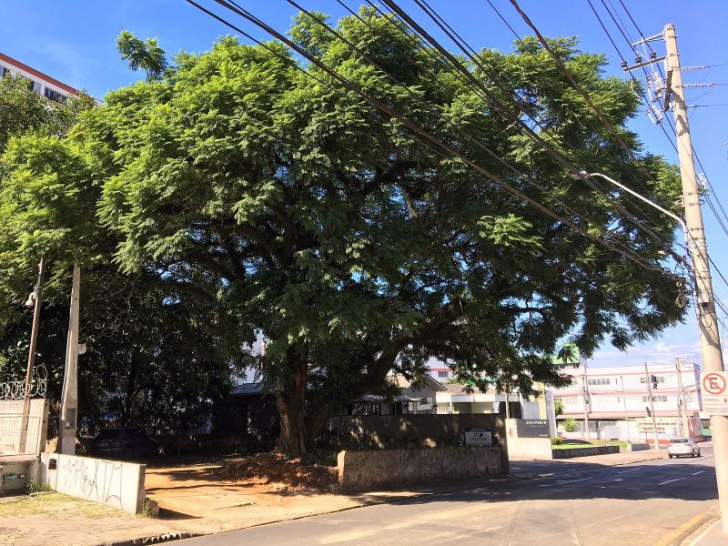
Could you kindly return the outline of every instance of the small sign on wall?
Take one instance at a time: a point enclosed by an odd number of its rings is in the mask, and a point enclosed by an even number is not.
[[[522,438],[526,438],[549,437],[548,420],[543,420],[520,419],[516,421],[516,428],[518,437]]]
[[[466,446],[492,446],[492,434],[490,428],[467,428],[465,431]]]

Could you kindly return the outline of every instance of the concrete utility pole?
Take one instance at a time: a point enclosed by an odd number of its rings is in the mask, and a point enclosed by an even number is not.
[[[39,263],[39,270],[37,282],[34,291],[31,295],[26,305],[30,303],[34,304],[34,308],[29,353],[23,395],[23,406],[21,420],[20,434],[17,452],[22,455],[26,450],[30,404],[31,387],[37,343],[41,305],[45,268],[45,260],[42,256]]]
[[[630,424],[628,415],[626,396],[626,392],[624,384],[624,377],[620,375],[620,380],[622,388],[623,400],[624,411],[626,427],[627,427],[627,435],[628,443],[632,444],[631,443],[631,439]]]
[[[582,386],[584,413],[584,417],[586,432],[586,440],[590,439],[589,416],[589,399],[588,380],[587,365],[585,360],[584,362],[584,367],[582,377]]]
[[[78,353],[80,282],[80,267],[77,262],[74,266],[67,345],[63,389],[62,393],[60,426],[59,430],[60,454],[75,455],[77,423],[78,394],[77,389],[77,369]]]
[[[676,366],[678,381],[679,393],[678,416],[679,423],[683,423],[681,427],[682,431],[681,435],[687,436],[691,436],[691,428],[688,419],[687,410],[688,412],[684,387],[683,384],[680,359],[676,357]]]
[[[674,25],[668,23],[664,30],[667,54],[667,74],[666,105],[672,95],[683,191],[683,203],[685,210],[685,217],[689,230],[689,247],[696,282],[697,296],[695,303],[698,318],[704,370],[708,372],[720,372],[724,370],[720,338],[714,300],[707,248],[702,216],[699,189],[696,178],[692,145],[675,29]],[[724,533],[728,533],[728,416],[711,416],[716,475]]]
[[[645,361],[645,381],[647,385],[648,394],[648,398],[650,406],[650,411],[652,420],[653,428],[653,436],[655,445],[655,449],[659,449],[659,438],[657,429],[653,398],[652,391],[652,384],[648,369],[647,363]]]

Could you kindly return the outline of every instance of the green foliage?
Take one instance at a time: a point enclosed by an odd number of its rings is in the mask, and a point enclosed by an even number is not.
[[[129,31],[123,30],[117,38],[117,48],[123,60],[128,61],[130,70],[135,71],[141,68],[146,72],[148,82],[156,81],[161,79],[167,69],[167,61],[165,56],[165,52],[159,45],[157,39],[149,39],[142,41]]]
[[[42,492],[49,492],[53,490],[49,483],[38,481],[30,481],[27,485],[27,489],[30,494]]]
[[[560,436],[550,437],[551,446],[552,445],[556,446],[557,445],[561,445],[563,442],[563,438],[559,437]]]
[[[11,137],[31,133],[59,136],[66,134],[80,112],[89,108],[93,105],[93,99],[85,95],[78,98],[70,97],[66,103],[52,102],[32,90],[29,86],[29,80],[19,77],[4,76],[0,80],[0,155],[4,151]]]
[[[564,406],[562,401],[557,399],[554,403],[555,414],[557,417],[563,414],[564,412]]]
[[[169,68],[159,47],[122,33],[119,49],[132,66],[147,69],[149,81],[109,93],[105,107],[84,113],[72,136],[54,152],[50,142],[24,142],[10,156],[12,190],[2,194],[0,224],[12,226],[0,243],[11,278],[26,278],[40,251],[117,266],[125,275],[140,277],[166,294],[148,302],[147,312],[164,302],[180,303],[192,317],[215,309],[240,341],[262,332],[268,348],[256,364],[269,389],[275,392],[282,421],[281,449],[304,452],[330,415],[365,394],[382,392],[392,368],[416,380],[433,356],[447,361],[459,379],[483,390],[491,383],[501,392],[516,388],[528,395],[535,380],[550,385],[566,384],[548,357],[569,341],[587,357],[607,339],[620,349],[659,332],[683,317],[674,276],[666,269],[661,248],[632,223],[616,214],[590,187],[574,179],[466,85],[407,34],[370,8],[361,10],[366,25],[351,16],[338,22],[338,31],[396,78],[394,83],[339,40],[332,40],[311,18],[300,16],[290,34],[305,48],[371,94],[459,149],[466,157],[597,234],[638,251],[650,269],[629,261],[507,194],[466,167],[462,161],[444,157],[354,93],[305,77],[281,44],[269,44],[274,51],[224,38],[202,55],[180,54]],[[646,183],[642,168],[657,177],[659,187],[649,188],[664,201],[675,195],[675,174],[659,157],[645,156],[626,169],[624,153],[538,45],[526,39],[512,55],[488,50],[479,54],[503,84],[523,96],[523,110],[541,119],[544,138],[568,155],[631,184]],[[626,82],[602,77],[603,56],[580,53],[573,39],[559,39],[552,44],[637,153],[641,144],[624,126],[638,106]],[[539,190],[461,134],[462,128],[538,182]],[[671,221],[656,215],[650,218],[671,242]],[[33,163],[34,149],[54,156],[44,169]],[[32,175],[44,176],[47,193],[30,184]],[[324,83],[331,78],[312,64],[306,68]],[[573,218],[561,200],[590,219]],[[65,205],[75,199],[85,204],[76,211]],[[475,74],[493,89],[492,75]],[[629,202],[625,204],[640,216],[646,211]]]
[[[568,432],[572,432],[576,431],[579,427],[577,421],[573,418],[567,418],[564,423],[564,429]]]

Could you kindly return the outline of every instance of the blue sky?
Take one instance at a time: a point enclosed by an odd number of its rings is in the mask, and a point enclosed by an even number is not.
[[[122,29],[134,32],[139,38],[156,37],[170,54],[182,50],[200,52],[207,50],[216,39],[229,33],[226,27],[198,11],[183,0],[119,0],[114,2],[94,0],[14,2],[0,1],[0,51],[75,87],[87,89],[93,96],[102,97],[109,91],[137,80],[142,75],[129,72],[115,50],[115,38]],[[685,0],[592,0],[623,56],[632,62],[633,56],[625,40],[605,11],[605,4],[618,15],[630,40],[635,41],[639,37],[621,3],[626,6],[640,28],[648,36],[660,33],[668,22],[676,25],[682,66],[710,65],[711,69],[685,72],[684,83],[707,83],[728,84],[728,56],[723,38],[728,17],[728,3],[723,0],[694,0],[686,10]],[[728,85],[687,90],[688,103],[702,106],[692,110],[690,121],[694,146],[716,193],[714,197],[728,210],[728,191],[725,174],[728,161]],[[584,51],[605,53],[610,63],[606,73],[621,77],[620,60],[590,8],[587,0],[522,0],[519,4],[543,33],[549,37],[577,35]],[[514,36],[485,0],[429,0],[431,4],[473,48],[511,49]],[[639,365],[643,362],[670,362],[678,357],[700,362],[698,333],[692,309],[684,324],[668,330],[663,336],[621,353],[604,346],[589,363],[594,366],[613,365]],[[287,29],[296,10],[283,0],[238,0],[242,5],[279,30]],[[649,151],[663,155],[670,161],[677,162],[677,157],[666,135],[641,114],[632,124]],[[709,253],[728,279],[728,235],[722,230],[708,208],[704,207]],[[528,34],[527,28],[508,0],[490,0],[520,36]],[[338,17],[346,13],[335,0],[300,0],[301,5]],[[728,306],[728,287],[714,270],[713,281],[716,294]],[[400,5],[423,24],[428,19],[410,0],[401,0]],[[268,39],[263,32],[238,19],[235,23],[258,38]],[[652,46],[659,52],[664,52],[664,43],[658,42]],[[197,0],[208,8],[213,5],[209,0]],[[353,0],[345,0],[352,9],[359,5]],[[719,319],[726,319],[725,314],[719,311]]]

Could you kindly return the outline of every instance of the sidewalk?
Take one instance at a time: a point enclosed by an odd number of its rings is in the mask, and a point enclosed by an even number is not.
[[[147,482],[148,497],[158,502],[161,509],[159,519],[128,515],[105,506],[93,504],[97,513],[88,515],[89,507],[82,506],[83,501],[73,500],[74,507],[62,508],[51,514],[25,513],[21,516],[0,517],[0,546],[34,546],[40,543],[85,546],[155,543],[191,536],[209,534],[345,510],[402,499],[473,488],[489,484],[534,479],[575,471],[582,465],[613,466],[666,458],[666,452],[642,451],[551,461],[538,461],[529,465],[529,473],[519,468],[520,461],[512,460],[512,475],[506,478],[485,478],[445,483],[403,491],[374,492],[356,495],[324,494],[282,489],[278,491],[230,482],[212,484],[204,479],[209,467],[199,465],[172,475],[165,469],[148,469]]]
[[[719,520],[713,524],[701,535],[690,543],[690,546],[724,546],[728,545],[728,534],[723,534],[722,521],[720,518]]]

